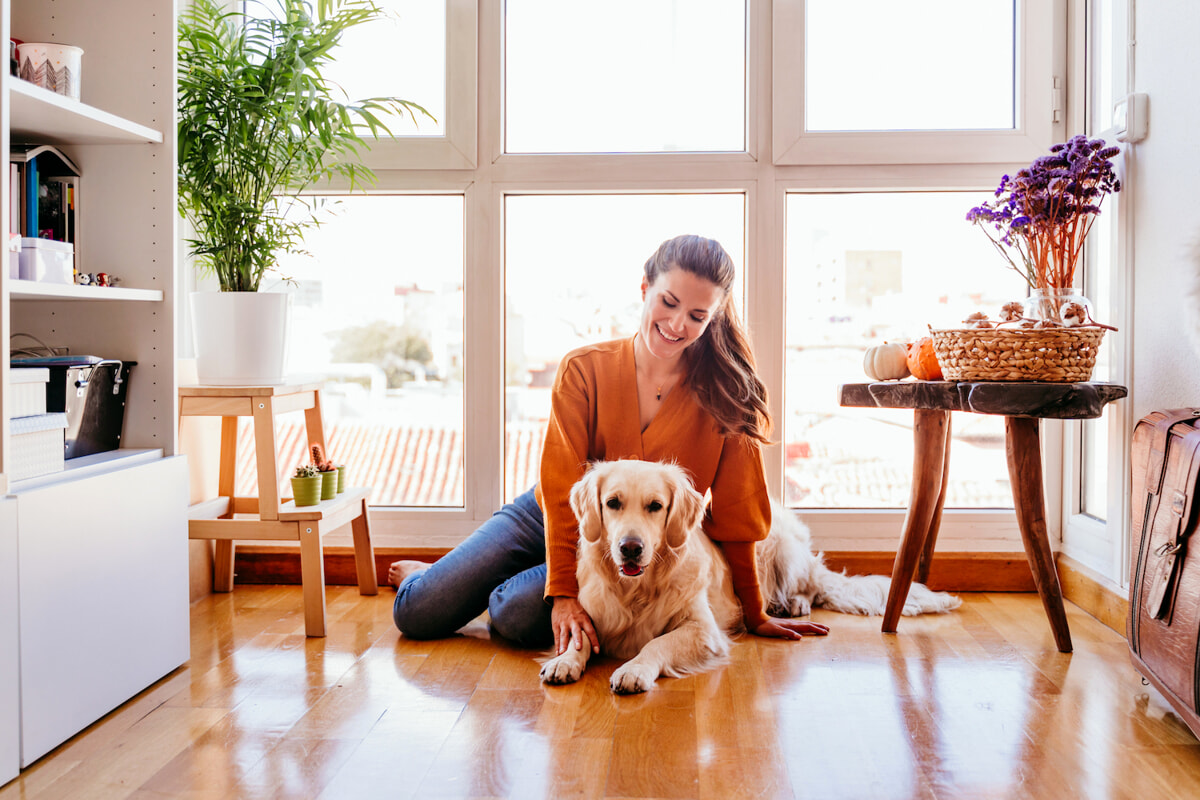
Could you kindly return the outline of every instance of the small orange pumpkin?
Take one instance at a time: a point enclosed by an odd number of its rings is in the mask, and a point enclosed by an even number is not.
[[[934,352],[932,337],[923,337],[907,345],[906,361],[911,374],[919,380],[932,381],[939,381],[943,379],[943,374]]]

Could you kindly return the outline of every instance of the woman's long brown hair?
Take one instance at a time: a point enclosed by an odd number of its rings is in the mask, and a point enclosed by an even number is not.
[[[694,235],[684,235],[665,241],[644,265],[646,282],[653,284],[658,276],[676,267],[711,282],[723,290],[724,297],[703,336],[687,348],[684,355],[688,368],[687,382],[702,406],[714,418],[723,436],[743,435],[767,444],[771,426],[765,386],[757,374],[748,335],[733,309],[732,294],[735,270],[732,259],[717,241]]]

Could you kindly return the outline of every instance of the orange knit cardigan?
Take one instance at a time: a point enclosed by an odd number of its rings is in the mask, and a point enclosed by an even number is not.
[[[721,436],[711,416],[700,405],[683,380],[669,394],[645,431],[640,430],[633,338],[578,348],[562,360],[554,382],[551,410],[536,493],[545,521],[548,571],[546,597],[577,596],[576,559],[579,525],[569,505],[569,492],[592,461],[627,459],[674,461],[689,473],[698,492],[712,495],[703,523],[704,531],[718,544],[731,567],[734,587],[742,606],[745,623],[751,630],[766,621],[755,561],[755,542],[766,538],[772,520],[759,443],[744,436]]]

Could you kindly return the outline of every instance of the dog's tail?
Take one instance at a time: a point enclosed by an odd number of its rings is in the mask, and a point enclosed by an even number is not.
[[[864,615],[883,615],[891,579],[883,575],[851,576],[830,570],[824,563],[822,553],[813,551],[808,527],[788,510],[776,505],[773,509],[773,524],[770,536],[759,545],[757,552],[760,584],[766,606],[773,613],[794,617],[807,615],[813,607],[818,606],[845,613]],[[947,612],[961,606],[961,600],[944,592],[933,592],[923,584],[912,583],[903,610],[904,615]]]
[[[885,610],[891,578],[881,575],[861,575],[851,576],[833,571],[819,563],[813,570],[812,583],[814,589],[812,605],[845,613],[863,615],[882,615]],[[934,592],[921,583],[913,583],[910,587],[902,613],[907,616],[931,613],[945,613],[961,606],[962,600],[944,592]]]
[[[815,606],[845,613],[870,616],[884,614],[891,578],[881,575],[848,575],[830,570],[824,563],[822,553],[813,553],[808,542],[807,528],[789,516],[758,549],[759,577],[765,603],[771,613],[794,617],[807,615]],[[902,613],[908,616],[929,613],[945,613],[961,606],[961,600],[944,592],[934,592],[921,583],[912,583]]]

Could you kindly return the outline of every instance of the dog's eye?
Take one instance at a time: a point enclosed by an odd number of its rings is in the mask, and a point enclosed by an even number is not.
[[[609,498],[606,503],[607,507],[612,510],[621,510],[621,504],[620,499],[614,496]]]
[[[647,511],[654,513],[662,510],[663,506],[661,502],[656,500],[650,502],[646,507]]]

